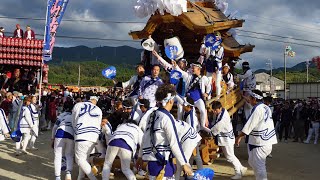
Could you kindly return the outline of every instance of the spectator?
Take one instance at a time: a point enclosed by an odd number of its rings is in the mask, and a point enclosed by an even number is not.
[[[35,75],[34,72],[30,72],[30,77],[28,81],[28,91],[31,92],[29,93],[34,95],[36,93],[37,85],[38,87],[38,82],[36,78],[35,79]]]
[[[115,131],[118,125],[122,123],[121,120],[120,122],[123,112],[123,107],[122,102],[118,101],[114,106],[115,108],[114,112],[107,118],[110,123],[112,127],[112,131]]]
[[[57,107],[56,103],[55,98],[53,95],[50,99],[49,105],[48,108],[48,116],[47,120],[49,121],[48,124],[48,128],[46,129],[50,130],[51,128],[51,124],[54,124],[57,118]]]
[[[289,129],[292,119],[292,111],[288,102],[285,102],[285,104],[281,112],[281,116],[279,137],[280,143],[282,140],[283,134],[283,130],[285,134],[284,137],[286,143],[287,143],[290,127]]]
[[[26,30],[24,36],[25,39],[30,40],[35,39],[35,33],[34,32],[29,25],[27,25]]]
[[[19,24],[16,24],[16,28],[14,32],[14,36],[12,37],[17,38],[23,38],[23,34],[24,36],[23,31],[22,29],[21,29]]]
[[[304,125],[306,120],[308,116],[306,110],[306,109],[302,102],[299,102],[296,106],[294,110],[293,116],[294,122],[293,124],[294,128],[294,133],[295,135],[293,143],[294,142],[298,142],[299,139],[301,143],[302,141],[303,143],[304,135]]]
[[[9,71],[6,72],[2,74],[1,73],[0,80],[0,86],[1,88],[0,89],[3,89],[4,88],[6,83],[7,83],[11,76],[11,72]]]
[[[5,37],[4,32],[5,29],[2,27],[0,27],[0,37]]]
[[[10,112],[12,111],[12,104],[13,96],[11,92],[8,92],[6,95],[6,99],[1,103],[0,108],[2,108],[4,111],[6,116],[8,117]]]
[[[4,87],[4,89],[5,89],[9,88],[8,89],[7,91],[11,92],[15,91],[22,92],[23,88],[23,83],[21,79],[20,78],[20,69],[15,69],[13,75],[14,76],[10,78],[7,82]]]

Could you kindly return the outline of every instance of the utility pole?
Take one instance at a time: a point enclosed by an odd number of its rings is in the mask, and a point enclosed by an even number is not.
[[[80,65],[79,63],[78,76],[78,87],[80,87],[80,74],[81,72]]]
[[[287,96],[286,87],[286,57],[287,55],[285,51],[284,53],[284,99],[285,101]]]
[[[307,84],[309,80],[309,70],[310,62],[308,58],[306,61],[306,63],[307,77]]]
[[[270,88],[269,91],[270,89],[269,93],[271,97],[272,95],[272,73],[273,67],[272,60],[270,59],[267,60],[270,62],[266,63],[270,68],[270,81],[269,79],[270,83]]]

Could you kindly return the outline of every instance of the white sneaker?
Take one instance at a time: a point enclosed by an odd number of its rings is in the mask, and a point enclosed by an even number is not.
[[[247,171],[248,168],[246,167],[242,167],[240,171],[241,171],[241,175],[244,176]]]
[[[318,142],[314,142],[315,146],[317,143]]]
[[[65,177],[65,180],[72,180],[71,175],[70,173],[67,173]]]
[[[303,142],[303,143],[308,144],[310,143],[306,140],[304,141]]]
[[[234,176],[230,178],[234,180],[237,179],[241,179],[242,177],[241,173],[239,174],[239,173]]]
[[[56,177],[55,180],[61,180],[61,178],[60,177]]]
[[[39,149],[35,147],[31,147],[30,150],[37,150]]]

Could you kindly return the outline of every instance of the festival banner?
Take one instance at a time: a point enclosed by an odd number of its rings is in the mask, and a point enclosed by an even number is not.
[[[57,31],[58,28],[60,24],[66,9],[69,0],[48,0],[47,7],[46,21],[45,32],[44,42],[43,55],[43,59],[44,61],[48,61],[52,60],[52,53],[55,42],[55,38]]]

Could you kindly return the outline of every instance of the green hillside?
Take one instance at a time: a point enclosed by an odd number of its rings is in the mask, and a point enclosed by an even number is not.
[[[81,78],[80,85],[85,86],[108,86],[113,85],[112,81],[107,79],[102,76],[101,70],[111,65],[102,62],[96,61],[85,61],[83,62],[66,62],[55,64],[50,64],[49,77],[49,83],[54,84],[77,85],[78,81],[78,67],[80,64],[81,70]],[[119,65],[114,65],[117,69],[117,80],[122,81],[129,80],[131,76],[135,74],[134,65],[121,64]],[[287,73],[287,83],[300,82],[306,82],[306,70],[295,70],[289,69]],[[320,80],[320,71],[315,68],[309,68],[309,82],[316,82]],[[284,81],[284,75],[283,71],[279,70],[274,72],[272,75]],[[264,72],[269,73],[269,71],[264,70]],[[240,70],[235,70],[239,72],[240,74]]]
[[[107,79],[102,76],[101,71],[110,65],[97,61],[90,61],[86,62],[64,62],[61,64],[50,64],[49,77],[49,84],[77,85],[78,81],[78,70],[80,65],[81,72],[80,81],[80,85],[85,86],[108,86],[113,85],[112,81]],[[132,75],[136,73],[133,65],[114,65],[117,69],[117,74],[116,78],[120,81],[124,81],[129,80]]]

